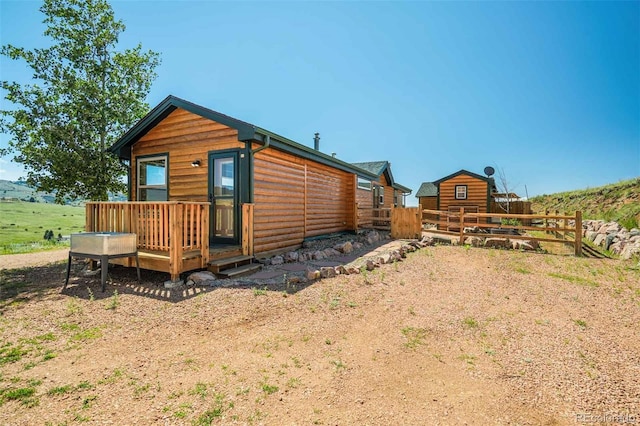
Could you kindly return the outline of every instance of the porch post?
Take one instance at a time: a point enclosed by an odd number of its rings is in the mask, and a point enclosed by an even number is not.
[[[183,204],[173,203],[170,208],[170,221],[171,225],[170,244],[170,272],[172,281],[178,281],[183,265]]]

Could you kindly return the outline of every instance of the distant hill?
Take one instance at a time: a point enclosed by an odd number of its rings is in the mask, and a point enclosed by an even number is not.
[[[548,195],[543,195],[530,198],[534,212],[542,212],[546,209],[553,211],[557,210],[561,212],[572,212],[579,210],[583,212],[583,217],[587,219],[601,219],[609,221],[616,221],[628,229],[640,226],[640,177],[594,188],[564,192]]]
[[[30,202],[47,203],[55,203],[55,195],[56,194],[38,191],[28,185],[23,181],[15,181],[1,180],[0,178],[0,200],[18,200]],[[122,194],[114,194],[109,197],[111,201],[126,201],[127,199],[126,195]],[[84,200],[69,201],[67,204],[74,205],[82,204]]]

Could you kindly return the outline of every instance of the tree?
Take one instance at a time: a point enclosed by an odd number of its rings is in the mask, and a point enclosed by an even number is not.
[[[154,69],[160,64],[159,53],[143,50],[141,45],[121,51],[115,50],[119,35],[125,30],[125,24],[115,18],[112,8],[106,0],[45,0],[40,9],[46,17],[44,22],[47,26],[44,34],[52,39],[51,47],[30,50],[10,45],[0,47],[0,54],[14,60],[23,60],[33,72],[33,83],[22,85],[16,82],[2,81],[1,86],[6,93],[4,97],[16,107],[11,110],[0,110],[0,131],[13,135],[6,149],[0,150],[0,155],[14,154],[14,161],[22,163],[27,171],[27,183],[42,191],[55,193],[56,203],[62,203],[66,197],[106,201],[108,191],[116,192],[125,190],[126,186],[122,179],[126,169],[115,157],[105,151],[111,144],[149,110],[144,100],[156,75]]]

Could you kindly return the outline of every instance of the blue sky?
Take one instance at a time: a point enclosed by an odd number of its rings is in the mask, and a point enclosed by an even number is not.
[[[119,47],[131,47],[137,43],[161,53],[162,63],[147,102],[152,106],[172,94],[267,129],[312,147],[314,132],[321,132],[321,150],[349,162],[389,160],[396,181],[417,191],[421,182],[436,180],[463,168],[480,174],[487,165],[503,169],[515,192],[532,195],[597,186],[640,176],[640,2],[273,2],[111,1],[117,17],[127,25]],[[0,0],[0,42],[31,48],[45,45],[39,2]],[[1,79],[29,82],[30,73],[18,63],[1,58]],[[22,173],[5,158],[0,161],[0,179],[16,179]],[[6,146],[8,135],[1,135],[0,146]]]

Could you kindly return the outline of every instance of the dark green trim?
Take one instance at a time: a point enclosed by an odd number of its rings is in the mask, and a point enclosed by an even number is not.
[[[402,185],[395,183],[392,186],[393,188],[402,192],[403,196],[406,194],[406,195],[410,195],[412,191],[411,189]]]
[[[247,140],[254,136],[255,131],[255,127],[250,124],[231,117],[203,107],[177,97],[170,95],[159,104],[140,120],[109,148],[108,151],[116,154],[121,158],[131,158],[131,146],[160,122],[176,109],[180,108],[238,130],[238,140]]]
[[[256,128],[256,132],[254,136],[254,141],[265,144],[266,136],[270,136],[270,147],[276,149],[310,160],[369,179],[374,179],[378,176],[367,171],[363,170],[343,161],[309,147],[303,145],[261,128]]]
[[[462,170],[442,178],[433,182],[432,183],[439,187],[440,183],[461,175],[467,175],[489,183],[492,178],[487,177],[476,174],[462,169]]]
[[[454,200],[467,200],[468,198],[468,185],[464,184],[460,184],[458,185],[454,185]],[[458,198],[457,195],[457,188],[459,187],[465,187],[465,198]]]
[[[241,166],[244,178],[242,185],[243,194],[242,199],[242,203],[253,203],[254,174],[253,176],[253,157],[251,153],[251,142],[245,142],[245,147],[241,151],[241,157],[244,155],[244,159],[240,157]]]
[[[131,155],[131,146],[176,109],[179,108],[238,130],[238,140],[245,142],[255,141],[263,144],[267,135],[271,137],[271,147],[341,170],[356,174],[360,176],[374,179],[375,175],[321,152],[240,120],[195,104],[174,96],[170,95],[154,108],[118,140],[108,151],[116,154],[121,158],[129,159]]]
[[[158,153],[136,156],[136,161],[135,165],[136,175],[135,189],[136,195],[136,201],[140,201],[138,192],[139,188],[138,181],[139,183],[138,163],[140,159],[150,158],[155,157],[166,156],[166,174],[167,198],[166,202],[170,200],[170,184],[171,180],[170,173],[170,159],[169,152],[162,152]],[[131,201],[131,194],[129,198]]]

